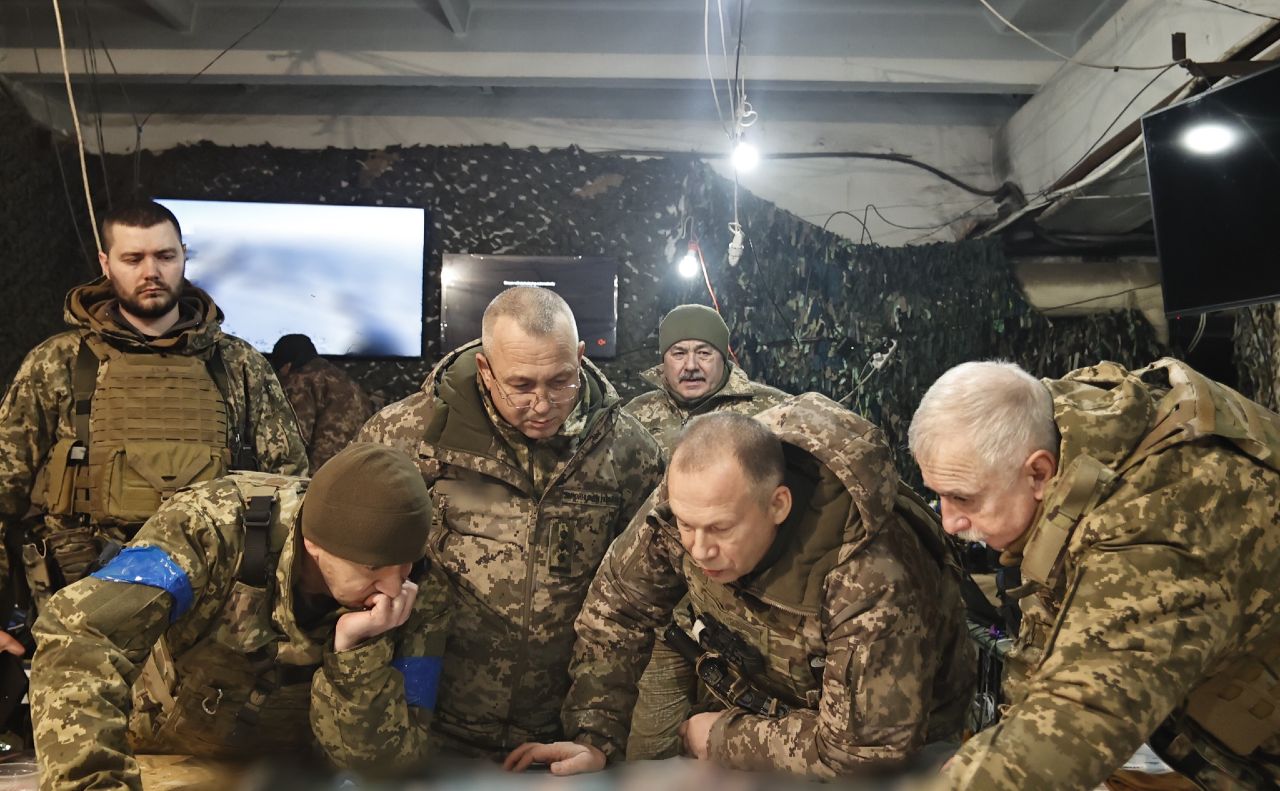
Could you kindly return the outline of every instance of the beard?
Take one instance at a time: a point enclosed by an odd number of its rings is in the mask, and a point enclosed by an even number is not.
[[[177,302],[177,294],[165,284],[161,283],[146,284],[145,289],[162,289],[163,295],[159,297],[151,297],[144,301],[140,299],[135,295],[122,293],[118,286],[113,282],[112,287],[119,305],[128,314],[144,319],[155,319],[166,315],[174,306]]]

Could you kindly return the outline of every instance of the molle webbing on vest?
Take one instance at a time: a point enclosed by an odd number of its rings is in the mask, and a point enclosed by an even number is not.
[[[229,463],[227,446],[228,422],[225,402],[202,359],[186,356],[123,354],[111,357],[93,394],[89,426],[89,453],[84,485],[77,483],[75,511],[87,513],[96,524],[144,522],[176,489],[223,474]]]

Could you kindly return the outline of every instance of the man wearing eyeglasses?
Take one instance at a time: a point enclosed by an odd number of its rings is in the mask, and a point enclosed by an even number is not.
[[[436,507],[429,552],[450,579],[456,595],[453,624],[440,681],[431,746],[446,755],[499,758],[523,742],[563,739],[559,710],[569,687],[568,666],[575,637],[572,625],[604,553],[661,478],[662,458],[657,444],[636,420],[622,412],[617,392],[584,354],[570,307],[551,290],[524,286],[508,289],[489,303],[482,320],[482,338],[449,353],[430,374],[421,391],[382,410],[365,425],[359,438],[399,447],[417,460]],[[427,745],[427,737],[402,716],[391,743]]]

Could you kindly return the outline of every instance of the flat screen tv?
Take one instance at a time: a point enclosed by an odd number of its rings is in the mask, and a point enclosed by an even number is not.
[[[1161,265],[1164,309],[1172,317],[1280,299],[1280,244],[1275,233],[1280,226],[1280,65],[1238,79],[1143,117],[1142,124],[1156,240]]]
[[[300,333],[310,336],[320,354],[383,357],[416,357],[422,355],[423,266],[427,216],[421,208],[158,199],[178,217],[188,249],[187,278],[210,294],[225,313],[224,329],[268,353],[283,334]]]
[[[580,339],[586,343],[586,354],[593,359],[611,359],[616,353],[618,276],[616,260],[602,257],[543,257],[502,255],[444,254],[441,281],[441,345],[445,352],[480,336],[483,311],[490,301],[505,289],[519,285],[543,286],[556,292],[568,303],[574,314]]]

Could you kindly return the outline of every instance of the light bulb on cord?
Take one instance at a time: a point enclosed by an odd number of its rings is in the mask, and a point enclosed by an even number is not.
[[[745,141],[740,140],[735,146],[731,155],[731,162],[734,168],[739,172],[748,172],[754,169],[758,163],[760,158],[758,150],[751,144]]]
[[[678,271],[681,276],[685,278],[692,278],[696,276],[700,270],[700,265],[698,257],[698,245],[694,242],[690,242],[687,253],[681,259],[678,264]]]

